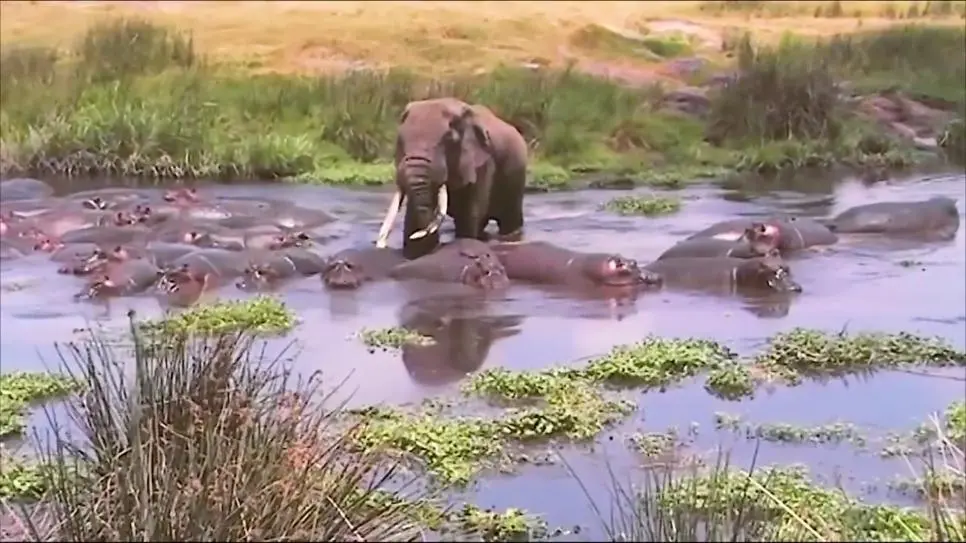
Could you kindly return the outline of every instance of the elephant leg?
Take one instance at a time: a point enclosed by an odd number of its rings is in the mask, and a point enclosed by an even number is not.
[[[475,215],[474,202],[474,186],[470,185],[462,188],[457,191],[451,191],[451,194],[457,194],[452,200],[453,204],[455,231],[455,236],[458,240],[467,238],[476,239],[478,235],[479,221]]]
[[[499,241],[511,242],[520,241],[523,236],[524,219],[522,206],[524,194],[526,171],[515,173],[502,180],[503,189],[494,203],[495,215],[499,228]]]

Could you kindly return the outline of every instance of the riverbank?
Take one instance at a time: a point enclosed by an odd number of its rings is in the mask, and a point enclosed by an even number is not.
[[[574,188],[580,185],[678,184],[693,179],[724,176],[738,171],[773,172],[783,169],[846,164],[878,177],[884,170],[909,166],[933,156],[942,146],[962,156],[962,113],[966,31],[950,26],[894,26],[871,32],[805,41],[788,38],[776,45],[756,47],[748,36],[723,46],[726,54],[711,59],[693,56],[693,37],[648,38],[648,50],[665,73],[674,65],[677,77],[636,83],[620,78],[605,79],[577,67],[505,66],[481,73],[427,77],[403,68],[317,75],[243,72],[197,51],[191,38],[140,19],[96,24],[67,51],[49,46],[18,47],[4,41],[0,101],[0,172],[4,175],[112,176],[220,180],[276,179],[352,185],[379,185],[392,181],[391,152],[400,111],[409,100],[448,94],[489,106],[523,132],[532,149],[530,184],[534,190]],[[596,33],[594,40],[607,42],[615,54],[635,55],[632,38]]]

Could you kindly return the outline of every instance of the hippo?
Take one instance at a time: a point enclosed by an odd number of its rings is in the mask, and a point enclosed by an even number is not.
[[[60,238],[61,243],[81,243],[85,242],[109,245],[127,244],[147,240],[151,233],[150,229],[143,226],[135,225],[123,226],[112,225],[108,226],[98,226],[83,228],[66,232]]]
[[[431,253],[398,265],[389,271],[389,276],[397,280],[418,279],[441,282],[461,283],[485,290],[503,289],[509,286],[509,279],[503,265],[498,257],[488,244],[479,240],[467,238],[455,240],[438,248]]]
[[[496,341],[519,334],[523,318],[515,315],[492,315],[484,312],[486,301],[477,296],[436,296],[407,302],[399,309],[398,320],[401,326],[432,339],[423,343],[404,343],[401,348],[403,364],[413,381],[425,386],[439,386],[454,382],[479,369],[486,360],[492,346]]]
[[[310,244],[311,239],[309,235],[301,231],[284,231],[275,226],[265,225],[258,227],[254,227],[231,233],[213,233],[209,235],[213,247],[235,250],[255,249],[274,250],[288,248],[303,247]]]
[[[100,269],[96,279],[89,283],[85,290],[75,295],[75,299],[97,299],[110,297],[127,296],[143,292],[157,283],[164,275],[163,271],[147,260],[139,259],[110,264]]]
[[[837,236],[826,226],[815,220],[797,217],[781,218],[772,217],[756,221],[749,219],[736,219],[719,222],[686,238],[686,240],[713,238],[728,240],[737,240],[743,236],[748,228],[752,227],[756,222],[766,224],[770,236],[772,232],[772,228],[777,229],[778,242],[777,247],[782,254],[815,246],[835,244],[838,240]]]
[[[760,223],[753,223],[738,240],[733,241],[711,237],[686,240],[677,243],[659,256],[657,260],[685,257],[719,257],[750,258],[764,256],[772,250],[777,249],[779,237],[777,228]]]
[[[960,219],[955,200],[941,195],[923,201],[903,202],[881,202],[853,207],[839,214],[827,223],[828,228],[835,233],[844,234],[885,234],[901,236],[917,235],[945,239],[954,239],[960,226]]]
[[[103,226],[126,225],[131,224],[130,218],[121,213],[117,214],[95,210],[76,209],[65,206],[49,209],[43,213],[29,217],[35,227],[51,237],[60,238],[69,232]]]
[[[251,255],[248,265],[243,272],[243,277],[235,284],[240,290],[259,290],[269,288],[285,280],[298,277],[305,277],[321,273],[327,266],[327,259],[313,252],[299,248],[290,248],[285,250],[260,252]]]
[[[91,264],[96,261],[106,257],[100,246],[93,243],[73,243],[61,245],[51,253],[50,257],[52,261],[65,264],[59,269],[59,273],[68,273],[82,275],[92,268]]]
[[[181,220],[172,220],[155,229],[151,236],[153,241],[190,244],[200,247],[212,248],[215,244],[215,236],[231,237],[234,232],[219,225],[207,222],[196,222]]]
[[[405,258],[399,250],[387,248],[367,247],[363,248],[350,248],[331,255],[327,260],[321,275],[324,286],[330,289],[356,289],[362,286],[365,282],[381,280],[389,277],[389,272],[396,266],[405,262]]]
[[[245,253],[218,249],[198,249],[176,259],[166,268],[165,281],[180,284],[188,282],[198,283],[201,290],[216,288],[243,274],[248,265],[248,257]],[[193,289],[188,286],[184,286],[186,292]]]
[[[40,180],[29,178],[15,178],[7,180],[0,181],[0,200],[6,201],[35,199],[49,197],[54,193],[53,187],[47,183]]]
[[[648,264],[643,268],[659,274],[663,277],[665,286],[701,290],[725,290],[729,292],[737,290],[750,290],[788,292],[801,292],[802,288],[792,277],[790,271],[777,250],[773,250],[763,257],[750,258],[718,257],[687,257],[659,260]]]
[[[613,253],[583,253],[572,251],[543,241],[518,243],[497,243],[491,246],[504,266],[509,279],[525,281],[539,284],[567,286],[580,288],[595,287],[657,287],[662,283],[659,274],[640,268],[636,261]]]
[[[136,189],[126,188],[104,188],[90,190],[80,191],[65,197],[65,200],[80,203],[81,206],[87,209],[112,210],[124,206],[140,203],[145,203],[149,200],[144,193]]]

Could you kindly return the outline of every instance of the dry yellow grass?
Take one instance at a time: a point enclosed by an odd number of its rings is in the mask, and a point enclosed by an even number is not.
[[[720,48],[721,34],[747,29],[763,40],[773,39],[788,31],[811,36],[878,28],[905,22],[881,17],[883,2],[841,2],[846,13],[855,16],[821,20],[811,16],[815,9],[831,2],[786,2],[792,17],[764,18],[728,14],[718,16],[699,10],[701,2],[436,2],[430,1],[408,2],[347,1],[331,2],[176,2],[92,2],[32,2],[22,1],[0,1],[0,44],[23,43],[67,46],[93,22],[112,17],[134,15],[192,32],[200,49],[218,60],[237,63],[260,71],[311,72],[342,70],[358,62],[371,66],[401,65],[434,73],[488,69],[499,63],[535,62],[557,66],[572,60],[585,64],[622,57],[620,65],[642,67],[654,62],[644,55],[631,59],[593,40],[574,40],[578,36],[603,29],[638,36],[642,33],[688,28],[710,55]],[[939,24],[963,24],[959,17],[930,20]],[[902,10],[908,2],[892,2]]]

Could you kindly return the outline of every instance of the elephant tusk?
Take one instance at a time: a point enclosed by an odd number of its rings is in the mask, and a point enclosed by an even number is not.
[[[413,232],[409,237],[410,241],[422,238],[437,231],[448,213],[448,189],[444,183],[439,189],[437,215],[426,228]]]
[[[383,222],[380,228],[376,243],[377,248],[386,248],[388,245],[388,238],[403,202],[403,196],[401,191],[397,189],[388,208]]]

